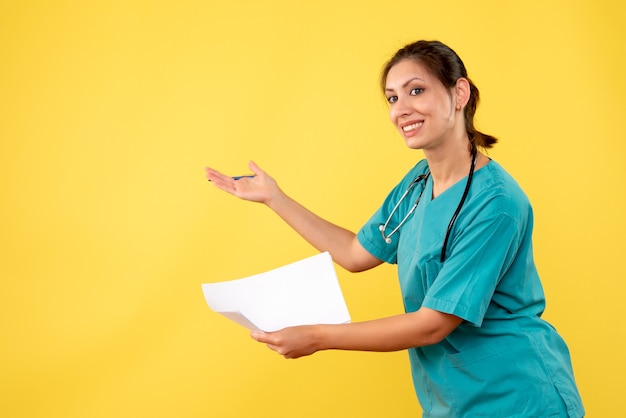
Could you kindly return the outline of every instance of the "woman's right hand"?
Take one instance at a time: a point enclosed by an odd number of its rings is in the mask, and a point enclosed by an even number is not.
[[[206,167],[206,176],[216,187],[244,200],[263,203],[271,209],[308,242],[320,251],[328,251],[332,256],[334,261],[346,269],[353,272],[366,270],[375,267],[383,262],[370,254],[359,242],[354,233],[327,221],[321,218],[282,192],[275,180],[258,167],[254,162],[250,162],[249,166],[255,176],[251,178],[241,178],[236,180],[211,168]]]
[[[246,177],[236,180],[209,167],[205,168],[206,174],[206,178],[211,181],[214,186],[235,196],[245,200],[263,203],[267,205],[271,199],[279,195],[281,191],[275,180],[262,170],[255,163],[251,161],[249,167],[255,175],[250,178]]]

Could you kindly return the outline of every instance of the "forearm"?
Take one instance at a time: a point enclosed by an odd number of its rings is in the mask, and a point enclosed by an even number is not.
[[[382,261],[374,257],[361,246],[353,232],[333,224],[319,217],[286,195],[278,186],[275,180],[268,175],[255,164],[250,161],[250,167],[255,177],[236,180],[211,168],[206,167],[206,176],[216,187],[242,199],[257,202],[262,202],[275,212],[306,240],[320,251],[329,251],[334,261],[349,271],[360,271],[369,269],[382,263]]]
[[[358,242],[355,233],[325,220],[312,212],[285,194],[281,192],[265,203],[271,209],[308,242],[320,251],[329,251],[334,261],[349,271],[361,271],[378,265],[380,262],[364,250]]]
[[[363,322],[335,325],[321,325],[315,330],[319,350],[333,349],[384,352],[401,350],[413,347],[427,346],[438,343],[457,327],[461,322],[461,318],[431,310],[423,308],[416,312]]]
[[[334,325],[316,325],[289,327],[275,332],[252,331],[251,336],[257,341],[266,343],[268,347],[287,358],[297,358],[309,355],[321,350],[333,349],[384,352],[401,350],[413,347],[425,346],[438,343],[457,327],[462,321],[459,317],[423,308],[416,312],[364,322]]]

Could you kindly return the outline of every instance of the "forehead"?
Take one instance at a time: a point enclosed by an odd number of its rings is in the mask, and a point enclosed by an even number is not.
[[[437,81],[423,64],[411,59],[404,59],[395,64],[389,70],[385,82],[386,88],[395,89],[401,86],[408,81],[415,78],[425,82],[432,82]]]

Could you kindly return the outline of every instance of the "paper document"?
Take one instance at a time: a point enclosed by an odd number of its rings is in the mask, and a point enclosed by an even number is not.
[[[327,251],[319,254],[273,270],[241,279],[202,285],[205,298],[210,308],[251,330],[274,331],[290,326],[320,324],[334,324],[350,322],[350,316],[338,282],[331,256]]]

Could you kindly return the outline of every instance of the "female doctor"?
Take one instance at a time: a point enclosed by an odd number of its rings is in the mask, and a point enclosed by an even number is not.
[[[251,336],[286,358],[292,359],[329,349],[375,351],[408,350],[415,389],[425,417],[584,417],[583,406],[575,383],[568,348],[554,328],[540,317],[546,305],[543,290],[533,259],[531,239],[534,215],[528,199],[514,179],[498,164],[479,150],[491,147],[497,140],[474,129],[473,119],[480,93],[468,77],[463,62],[453,50],[438,41],[419,41],[401,48],[384,67],[380,83],[388,102],[390,118],[409,148],[423,150],[426,159],[419,161],[394,188],[366,224],[356,234],[320,218],[286,195],[266,172],[251,161],[254,178],[235,179],[208,167],[205,175],[217,187],[240,198],[265,204],[319,251],[328,251],[336,263],[353,272],[371,269],[384,262],[397,263],[405,314],[370,321],[336,325],[296,326],[273,332],[253,332]]]

